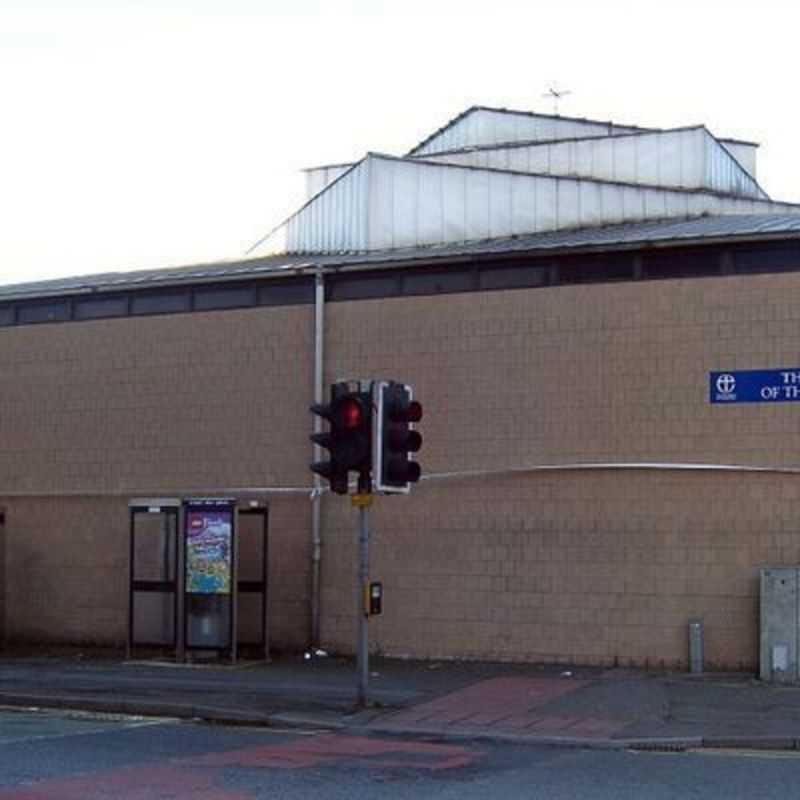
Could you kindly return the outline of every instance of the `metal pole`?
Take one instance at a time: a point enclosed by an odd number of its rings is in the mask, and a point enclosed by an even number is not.
[[[358,673],[359,677],[358,692],[358,705],[366,708],[367,701],[369,670],[368,617],[366,606],[366,596],[369,578],[369,507],[365,505],[359,509],[360,524],[359,547],[360,551],[358,581],[358,602],[359,624],[358,655]]]
[[[369,617],[368,613],[367,598],[369,579],[369,508],[372,502],[372,495],[364,490],[365,488],[360,480],[360,492],[351,497],[352,505],[359,509],[359,565],[357,577],[357,601],[356,610],[358,622],[357,666],[358,684],[357,702],[360,707],[366,707],[368,702],[369,659],[368,626]]]
[[[320,646],[320,574],[321,552],[321,496],[322,482],[320,476],[315,474],[313,479],[314,491],[312,497],[312,510],[311,597],[310,644],[312,652]],[[314,403],[323,403],[324,351],[324,279],[322,273],[318,271],[315,277],[314,366]],[[313,425],[313,433],[319,433],[322,429],[322,419],[314,414]],[[313,461],[320,461],[322,450],[318,444],[313,446]]]
[[[174,528],[174,519],[169,512],[165,513],[162,510],[160,524],[161,562],[162,560],[161,580],[170,581],[173,577],[173,573],[170,567],[177,569],[177,565],[171,565],[174,558],[175,538],[179,534]],[[174,606],[165,603],[162,614],[162,638],[168,641],[168,635],[175,623],[174,617],[175,615]]]
[[[239,598],[238,592],[239,572],[239,506],[235,504],[232,508],[233,523],[231,532],[232,542],[232,550],[231,555],[232,561],[230,591],[231,611],[229,619],[230,627],[231,663],[236,665],[238,654],[238,628],[239,610],[238,606]]]
[[[130,521],[130,526],[128,584],[128,627],[126,645],[126,660],[132,659],[133,639],[134,611],[134,596],[133,583],[136,577],[134,569],[135,557],[135,519],[136,511],[132,508],[129,509]]]
[[[186,663],[186,590],[185,557],[185,503],[181,504],[173,513],[176,527],[175,538],[177,556],[176,561],[176,659],[179,663]]]

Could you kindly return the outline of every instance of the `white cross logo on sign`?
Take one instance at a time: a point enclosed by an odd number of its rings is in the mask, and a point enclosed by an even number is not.
[[[719,392],[723,394],[729,394],[733,392],[736,385],[736,381],[733,375],[725,373],[718,376],[716,383],[716,387]]]

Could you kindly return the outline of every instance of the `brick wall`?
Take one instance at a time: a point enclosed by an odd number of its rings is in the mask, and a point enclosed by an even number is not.
[[[686,663],[688,618],[705,617],[707,658],[718,667],[754,666],[757,653],[757,573],[760,565],[797,563],[798,476],[754,473],[565,470],[422,483],[410,496],[376,500],[372,575],[385,582],[385,615],[373,624],[373,645],[382,652],[422,656],[581,661],[587,663]],[[797,405],[712,406],[707,402],[709,370],[799,366],[795,335],[800,315],[800,275],[788,274],[570,287],[334,303],[327,308],[326,382],[342,376],[393,377],[412,383],[425,406],[423,464],[425,473],[590,462],[691,462],[785,466],[797,462]],[[128,495],[190,488],[308,484],[313,311],[309,308],[264,309],[10,328],[0,331],[0,369],[7,375],[0,404],[0,503],[7,506],[7,620],[11,636],[71,640],[123,641],[125,629],[124,605]],[[272,633],[280,646],[305,644],[308,626],[309,502],[303,498],[274,498],[271,504]],[[343,497],[324,497],[322,629],[326,647],[350,652],[355,642],[355,513]],[[100,495],[67,499],[48,495],[72,491]]]
[[[267,308],[261,309],[7,328],[0,331],[0,371],[14,379],[5,381],[0,399],[0,491],[75,491],[162,490],[199,486],[262,486],[307,481],[307,407],[311,393],[312,310]]]
[[[411,497],[376,500],[373,522],[372,575],[384,583],[384,616],[373,620],[370,637],[377,652],[424,657],[461,657],[610,664],[686,665],[687,659],[687,621],[693,617],[705,618],[707,663],[720,667],[754,667],[757,662],[758,566],[800,563],[800,538],[797,533],[798,478],[729,473],[597,472],[534,474],[509,480],[471,481],[450,485],[422,484]],[[323,605],[325,638],[331,649],[351,649],[354,636],[356,513],[344,508],[328,517]]]
[[[374,515],[373,575],[385,581],[385,616],[373,624],[373,645],[388,653],[428,656],[580,661],[586,663],[687,663],[687,619],[705,617],[707,659],[716,666],[754,666],[757,658],[757,574],[761,564],[798,562],[799,475],[574,470],[421,484],[409,498],[379,499]],[[798,406],[711,406],[708,401],[709,370],[798,366],[795,334],[800,316],[800,277],[789,275],[575,287],[338,304],[330,309],[329,375],[360,373],[395,376],[412,383],[425,406],[423,464],[425,473],[590,462],[689,462],[788,466],[798,462]],[[334,498],[327,499],[323,630],[331,648],[351,648],[354,637],[355,514]]]
[[[0,399],[0,493],[7,508],[7,628],[10,638],[124,643],[127,619],[128,498],[142,494],[167,496],[182,489],[213,491],[229,487],[295,486],[308,484],[308,405],[312,390],[312,312],[307,308],[272,308],[251,310],[20,327],[0,330],[0,369],[6,377]],[[309,502],[303,498],[275,496],[270,505],[272,632],[276,644],[289,647],[305,645],[308,627],[307,613]],[[69,498],[60,495],[84,492],[91,496]]]

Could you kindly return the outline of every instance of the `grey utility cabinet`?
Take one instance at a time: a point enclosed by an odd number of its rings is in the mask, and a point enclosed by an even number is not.
[[[760,677],[762,681],[779,682],[794,682],[798,680],[798,630],[800,626],[800,594],[798,590],[800,583],[800,567],[768,567],[761,569],[760,592]]]

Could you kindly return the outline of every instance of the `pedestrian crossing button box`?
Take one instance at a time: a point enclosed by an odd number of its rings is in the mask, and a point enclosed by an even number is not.
[[[383,592],[382,583],[378,582],[372,582],[369,586],[368,611],[369,615],[380,615],[382,612],[382,600]]]

